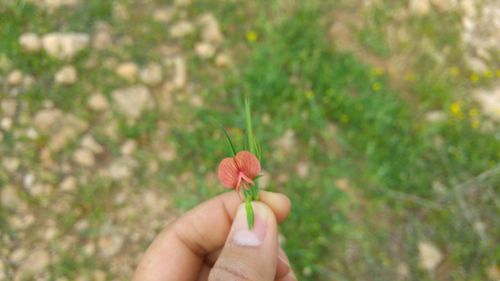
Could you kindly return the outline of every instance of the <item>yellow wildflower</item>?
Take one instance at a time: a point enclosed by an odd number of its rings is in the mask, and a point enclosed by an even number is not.
[[[377,82],[373,84],[372,85],[372,89],[376,92],[378,92],[381,88],[381,84]]]
[[[475,73],[473,73],[472,75],[471,73],[470,80],[470,81],[474,83],[478,82],[480,77]]]
[[[449,69],[449,73],[453,76],[458,76],[460,72],[459,68],[455,66],[454,66]]]
[[[469,115],[472,117],[477,117],[479,114],[478,110],[475,108],[471,108],[469,111]]]
[[[493,77],[493,72],[490,70],[487,71],[483,73],[485,75],[483,76],[489,79]]]
[[[379,76],[383,75],[385,71],[384,70],[382,67],[376,67],[371,69],[371,74],[374,76]]]
[[[258,37],[258,34],[254,31],[249,31],[248,33],[247,31],[246,37],[248,42],[253,42],[257,41]]]
[[[471,121],[471,127],[475,129],[479,128],[480,122],[479,124],[479,120],[476,116],[476,118],[473,118]]]
[[[462,111],[460,102],[456,101],[458,102],[453,102],[450,106],[451,115],[458,118],[462,116]]]
[[[315,94],[314,93],[312,90],[307,90],[309,91],[306,91],[305,95],[308,100],[312,100],[313,99]]]

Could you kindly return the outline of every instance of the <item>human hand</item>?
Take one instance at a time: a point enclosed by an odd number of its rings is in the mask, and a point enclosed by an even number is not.
[[[150,246],[141,261],[134,275],[133,281],[180,281],[209,280],[232,281],[236,280],[269,281],[275,280],[284,281],[290,281],[297,280],[290,266],[285,252],[279,247],[277,223],[282,222],[288,215],[290,208],[290,201],[286,196],[278,193],[260,192],[260,202],[252,202],[255,215],[255,224],[252,230],[248,231],[245,208],[236,192],[227,192],[212,199],[192,209],[172,224],[165,228],[156,238]]]

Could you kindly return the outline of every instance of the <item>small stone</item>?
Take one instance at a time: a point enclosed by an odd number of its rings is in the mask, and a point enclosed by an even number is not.
[[[37,128],[44,133],[48,133],[50,130],[62,116],[63,115],[61,111],[57,109],[46,109],[41,111],[40,111],[36,114],[34,119],[34,123]]]
[[[94,94],[89,98],[88,103],[89,108],[93,110],[99,112],[104,111],[109,108],[109,104],[106,98],[106,97],[101,94]]]
[[[231,59],[228,55],[224,54],[218,54],[215,59],[215,65],[219,67],[226,67],[232,64],[232,60]]]
[[[110,33],[110,29],[109,25],[102,23],[100,23],[97,32],[94,34],[92,42],[92,46],[96,49],[98,50],[102,50],[112,46],[113,42],[112,43],[112,38]]]
[[[194,94],[193,94],[190,99],[190,104],[195,108],[199,108],[203,106],[203,99],[200,95]]]
[[[23,177],[23,184],[24,188],[29,189],[31,188],[35,181],[35,178],[33,174],[29,173]]]
[[[162,69],[160,65],[156,63],[152,63],[141,69],[140,73],[140,77],[141,81],[148,85],[155,85],[159,84],[162,80]]]
[[[10,85],[15,86],[20,84],[23,80],[23,73],[19,70],[15,70],[10,73],[9,74],[7,78],[7,83]]]
[[[193,24],[187,21],[180,21],[173,25],[170,29],[170,35],[174,38],[182,38],[194,32],[194,28]]]
[[[105,150],[104,149],[91,135],[85,135],[82,139],[81,143],[82,147],[87,149],[91,151],[92,153],[97,154],[101,153]]]
[[[419,15],[425,15],[429,13],[431,8],[430,5],[429,0],[410,0],[409,6],[409,10],[413,13]]]
[[[118,76],[129,81],[135,81],[139,71],[139,67],[135,63],[131,62],[123,62],[125,63],[121,63],[117,66],[115,71]]]
[[[14,99],[4,99],[2,100],[1,101],[1,106],[2,114],[5,116],[11,117],[15,115],[16,114],[17,106],[17,101]]]
[[[11,209],[15,209],[19,207],[24,204],[20,198],[17,194],[15,187],[10,185],[6,185],[0,190],[0,194],[1,194],[0,200],[2,207],[11,208]]]
[[[186,85],[187,80],[187,76],[186,65],[185,60],[181,57],[176,57],[174,60],[174,71],[173,84],[177,89],[182,88]]]
[[[420,265],[425,269],[429,271],[431,271],[435,270],[438,265],[439,265],[443,258],[443,256],[440,250],[430,242],[424,242],[419,242],[418,247],[419,253]]]
[[[472,94],[476,102],[480,105],[481,109],[487,116],[496,121],[500,121],[500,84],[495,86],[491,89],[482,89],[484,88],[474,90]]]
[[[94,279],[92,280],[99,281],[104,281],[106,280],[106,276],[107,276],[105,272],[100,270],[98,270],[94,272]]]
[[[0,123],[0,127],[5,130],[8,131],[12,128],[12,123],[13,123],[12,119],[8,117],[5,117],[1,119]]]
[[[336,185],[338,189],[344,192],[348,192],[349,191],[351,187],[351,183],[350,183],[349,179],[345,178],[341,178],[335,181],[335,187]]]
[[[91,167],[95,165],[95,158],[91,151],[87,149],[79,148],[81,149],[77,149],[73,155],[73,160],[78,164],[84,167]]]
[[[195,50],[196,54],[201,58],[204,59],[208,59],[214,56],[215,52],[216,51],[214,45],[213,47],[210,43],[202,42],[197,44],[196,43]]]
[[[2,161],[3,166],[7,172],[13,173],[14,172],[18,169],[20,165],[20,161],[18,158],[4,157]]]
[[[430,0],[432,4],[442,11],[449,11],[455,9],[457,6],[457,0]]]
[[[299,178],[303,179],[307,178],[307,177],[309,173],[309,164],[306,162],[299,162],[296,166],[296,171]]]
[[[60,189],[63,191],[73,191],[76,189],[77,185],[77,181],[75,177],[71,176],[66,176],[62,181],[60,185]]]
[[[23,260],[25,259],[27,255],[27,251],[25,249],[21,248],[16,248],[18,249],[14,250],[10,256],[10,261],[14,263],[14,264],[18,264]]]
[[[129,156],[134,154],[137,148],[137,143],[135,140],[131,139],[127,140],[126,140],[124,144],[121,146],[120,150],[123,155]]]
[[[40,1],[34,2],[45,8],[51,11],[64,6],[74,6],[78,4],[79,2],[79,0],[42,0]]]
[[[163,8],[161,8],[154,11],[153,16],[154,20],[165,23],[165,22],[169,22],[172,18],[174,14],[174,9],[167,7]]]
[[[431,111],[426,113],[425,115],[425,119],[430,122],[440,122],[446,120],[446,115],[443,111],[435,110],[436,111]]]
[[[117,107],[118,111],[132,119],[137,119],[141,115],[142,111],[149,107],[153,106],[153,101],[149,91],[145,86],[133,86],[133,87],[118,89],[112,92],[113,101],[114,101]]]
[[[55,75],[54,79],[56,84],[67,85],[75,83],[77,80],[77,72],[74,66],[68,65],[60,69]]]
[[[60,59],[71,59],[78,53],[84,49],[88,46],[90,40],[88,35],[84,33],[76,33],[72,32],[66,33],[60,33],[56,32],[54,33],[50,33],[43,36],[42,41],[43,47],[48,54],[53,57]]]
[[[40,38],[37,34],[33,33],[25,33],[24,35],[23,33],[19,39],[19,43],[25,52],[35,52],[41,49],[42,43]]]
[[[50,259],[48,252],[42,249],[32,249],[27,257],[24,261],[20,263],[20,266],[18,270],[22,276],[31,276],[43,272],[48,265],[49,265]]]
[[[200,17],[199,21],[202,26],[202,37],[203,41],[215,44],[220,44],[223,40],[223,36],[221,31],[220,30],[218,22],[214,15],[210,13],[206,13]]]
[[[112,162],[108,170],[108,173],[111,178],[115,180],[119,180],[129,178],[132,174],[132,170],[137,166],[137,162],[133,159],[128,157],[122,157]]]
[[[98,244],[100,255],[105,258],[109,258],[113,256],[119,252],[123,245],[125,239],[121,236],[116,234],[112,235],[108,235],[100,237],[98,241]]]

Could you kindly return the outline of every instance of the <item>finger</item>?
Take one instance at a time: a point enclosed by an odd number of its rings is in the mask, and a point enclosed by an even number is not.
[[[278,241],[278,234],[276,218],[272,210],[266,205],[260,202],[252,202],[255,217],[254,226],[251,230],[248,229],[246,212],[244,203],[240,205],[227,240],[221,253],[216,263],[210,272],[209,280],[216,281],[251,280],[271,281],[275,280],[279,246]]]
[[[209,273],[211,268],[206,265],[203,265],[199,273],[197,281],[207,281],[208,279]]]
[[[134,280],[160,281],[175,280],[194,280],[197,276],[204,256],[209,253],[223,246],[229,232],[233,217],[241,200],[236,192],[229,192],[220,195],[198,206],[187,213],[161,232],[147,250],[134,275]],[[272,209],[276,218],[280,222],[286,218],[290,209],[290,201],[285,195],[268,192],[260,192],[260,199]]]

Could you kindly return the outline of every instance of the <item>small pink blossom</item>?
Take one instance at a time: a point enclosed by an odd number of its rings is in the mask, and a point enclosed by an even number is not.
[[[235,188],[238,192],[241,186],[246,189],[250,185],[254,185],[253,179],[258,176],[261,170],[261,166],[259,161],[255,155],[247,151],[240,151],[233,157],[224,158],[220,163],[218,167],[218,177],[223,186],[227,188]]]

